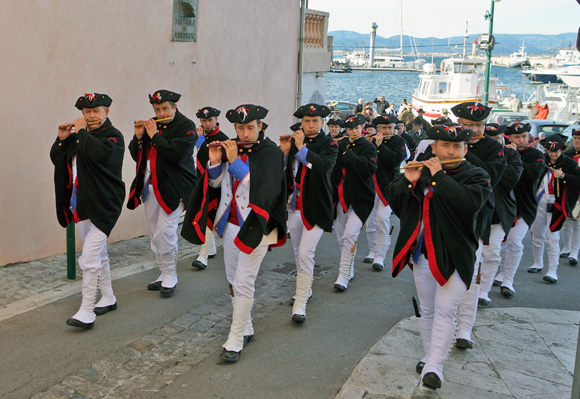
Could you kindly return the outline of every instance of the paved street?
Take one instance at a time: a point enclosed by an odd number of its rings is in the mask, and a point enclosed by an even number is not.
[[[307,311],[307,322],[301,326],[291,324],[289,300],[294,291],[293,258],[290,243],[267,254],[257,282],[256,299],[253,313],[257,339],[243,351],[240,361],[235,364],[222,364],[217,358],[228,332],[231,308],[220,249],[205,271],[194,270],[190,264],[197,247],[180,242],[179,283],[174,298],[164,299],[144,287],[158,275],[145,237],[110,245],[115,291],[119,304],[118,310],[98,318],[92,331],[79,331],[63,323],[76,311],[80,302],[80,281],[64,282],[66,260],[64,256],[0,268],[0,331],[3,359],[0,365],[0,397],[5,398],[285,398],[334,398],[344,386],[350,388],[360,372],[360,364],[387,342],[399,342],[407,348],[408,361],[400,366],[411,382],[401,384],[405,391],[416,389],[420,381],[412,366],[421,356],[417,332],[399,334],[413,329],[411,297],[416,293],[411,274],[407,268],[398,279],[392,279],[389,272],[376,273],[361,262],[367,250],[364,232],[360,238],[355,278],[343,294],[331,289],[337,272],[338,251],[334,234],[325,234],[319,246],[313,297]],[[558,284],[545,284],[540,276],[525,273],[532,254],[527,252],[516,281],[517,295],[509,301],[493,290],[490,311],[499,312],[496,319],[481,319],[488,325],[500,324],[507,308],[537,308],[580,310],[580,299],[576,294],[577,269],[562,262]],[[358,397],[373,398],[406,397],[382,395],[367,389]],[[445,371],[447,381],[453,381],[453,351]],[[579,325],[573,315],[568,317],[568,333]],[[474,335],[477,340],[484,327],[479,326]],[[566,352],[572,350],[568,338]]]

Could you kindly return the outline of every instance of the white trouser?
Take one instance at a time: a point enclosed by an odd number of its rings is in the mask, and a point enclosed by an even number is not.
[[[166,254],[178,249],[178,238],[177,231],[179,219],[184,209],[184,205],[182,200],[176,210],[169,214],[163,210],[156,199],[153,186],[149,184],[148,194],[144,206],[150,237],[151,248],[154,254],[159,255]]]
[[[580,218],[575,220],[568,218],[565,222],[561,230],[562,230],[563,247],[560,253],[569,253],[569,257],[577,260],[580,248]]]
[[[367,258],[373,259],[376,245],[377,221],[378,208],[380,201],[379,197],[375,193],[375,199],[373,208],[370,214],[365,223],[365,227],[368,246],[369,250]]]
[[[501,286],[504,286],[515,292],[513,285],[514,278],[522,257],[524,249],[523,240],[529,229],[529,227],[522,217],[518,218],[516,223],[509,231],[506,242],[506,248],[504,264],[502,271],[502,275],[503,277]]]
[[[479,263],[481,262],[483,247],[483,243],[480,238],[478,248],[476,252],[476,261],[474,267],[474,272],[471,283],[469,288],[463,297],[458,312],[458,322],[456,338],[460,339],[461,338],[470,340],[473,326],[475,322],[479,295],[480,287],[477,283],[477,279],[479,272]]]
[[[465,284],[461,279],[457,271],[452,274],[444,286],[440,286],[433,276],[429,268],[428,262],[424,255],[420,255],[418,261],[413,268],[413,274],[420,305],[421,317],[417,319],[425,354],[421,360],[425,363],[422,373],[422,378],[426,373],[435,372],[443,382],[443,366],[448,357],[454,337],[458,308],[467,288]]]
[[[491,225],[491,231],[488,245],[484,245],[482,251],[481,273],[479,298],[490,300],[488,294],[492,286],[495,275],[496,276],[501,260],[501,246],[505,236],[504,230],[500,223]]]
[[[234,243],[234,241],[240,229],[240,227],[230,223],[227,223],[223,236],[224,260],[227,280],[232,287],[234,297],[254,300],[255,282],[263,259],[266,254],[269,245],[263,240],[249,255],[240,251]]]
[[[341,255],[339,266],[339,275],[336,283],[348,287],[348,281],[354,277],[354,260],[356,253],[356,248],[357,240],[363,225],[363,223],[350,206],[345,214],[340,203],[337,207],[337,217],[335,221],[335,229],[339,246],[340,247]]]
[[[288,212],[288,227],[290,234],[296,262],[297,274],[303,274],[307,276],[313,276],[315,262],[314,258],[316,248],[324,232],[324,230],[317,225],[314,225],[312,229],[308,230],[304,225],[301,216],[301,211],[297,210]]]
[[[536,217],[531,227],[532,233],[532,246],[534,261],[533,268],[543,269],[544,264],[543,255],[545,246],[547,250],[548,264],[548,271],[546,275],[548,275],[557,279],[557,270],[559,259],[559,231],[555,232],[550,231],[549,226],[553,214],[547,211],[547,204],[554,202],[554,195],[544,194],[541,199],[538,205],[538,209]]]
[[[212,230],[206,227],[205,242],[201,245],[198,256],[196,260],[201,262],[207,266],[208,256],[212,256],[216,254],[215,238]]]
[[[103,269],[107,267],[110,276],[109,259],[107,249],[107,236],[89,220],[85,220],[77,223],[77,227],[80,236],[83,242],[83,249],[78,261],[80,267],[83,273],[82,292],[82,297],[81,306],[73,318],[85,323],[93,323],[96,317],[94,311],[95,303],[99,288],[100,277]],[[113,302],[117,300],[113,295],[109,277],[108,287],[104,290],[107,296],[112,296]]]
[[[390,234],[391,223],[390,218],[393,211],[389,205],[385,206],[380,200],[379,202],[376,220],[376,242],[373,257],[373,262],[384,266],[384,261],[391,244],[391,238]]]

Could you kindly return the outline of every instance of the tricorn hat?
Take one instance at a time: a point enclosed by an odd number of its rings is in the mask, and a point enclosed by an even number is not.
[[[167,90],[159,90],[154,93],[155,94],[149,95],[149,100],[151,104],[159,104],[168,101],[170,101],[174,103],[178,102],[181,96],[180,94]]]
[[[217,109],[212,107],[206,107],[199,109],[196,114],[196,117],[202,119],[200,118],[207,119],[219,116],[221,112]]]
[[[93,108],[101,106],[108,107],[112,104],[112,100],[109,96],[105,94],[95,93],[85,93],[84,96],[79,97],[76,102],[75,107],[80,110],[87,108]]]
[[[442,125],[434,126],[426,132],[428,138],[435,140],[441,140],[454,142],[469,141],[473,135],[473,131],[471,129],[467,129],[463,128],[460,124],[452,123]]]
[[[476,121],[481,121],[486,119],[489,115],[492,109],[478,102],[464,102],[466,103],[461,103],[451,108],[451,110],[456,117],[469,120]]]
[[[257,119],[260,120],[264,118],[268,113],[267,109],[259,105],[248,104],[244,104],[228,111],[225,117],[232,123],[236,123],[245,124]]]

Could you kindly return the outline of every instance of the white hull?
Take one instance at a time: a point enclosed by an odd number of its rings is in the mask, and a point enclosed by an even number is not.
[[[572,71],[560,72],[556,75],[569,87],[574,88],[580,88],[580,68],[576,67],[572,67],[574,68]]]

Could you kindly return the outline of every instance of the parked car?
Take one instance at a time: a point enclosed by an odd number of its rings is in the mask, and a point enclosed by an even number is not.
[[[551,120],[538,120],[534,119],[532,120],[527,120],[523,123],[528,123],[531,125],[531,129],[529,133],[530,137],[530,142],[534,140],[538,140],[542,133],[547,136],[557,133],[563,133],[570,125],[569,123]]]
[[[356,106],[356,103],[347,102],[341,101],[327,101],[326,104],[330,109],[332,111],[338,111],[339,115],[338,115],[341,119],[345,119],[349,115],[353,114],[354,107]]]
[[[487,123],[499,123],[497,119],[502,118],[501,125],[508,125],[514,122],[521,122],[525,121],[526,123],[529,119],[529,116],[525,114],[521,113],[517,113],[509,111],[500,111],[496,112],[493,112],[488,119]]]
[[[569,126],[560,133],[564,135],[570,140],[572,139],[572,130],[576,130],[580,129],[580,124],[574,124]]]

